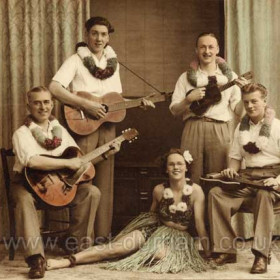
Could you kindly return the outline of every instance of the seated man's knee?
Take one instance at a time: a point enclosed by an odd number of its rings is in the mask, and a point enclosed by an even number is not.
[[[265,190],[261,189],[257,191],[256,197],[259,198],[263,198],[272,199],[270,191]]]
[[[17,193],[13,195],[12,196],[12,200],[14,207],[18,208],[19,207],[25,207],[27,205],[34,205],[35,200],[34,198],[30,192],[26,191],[26,192]]]
[[[208,194],[208,198],[213,197],[218,194],[222,193],[222,189],[219,187],[213,187],[209,192]]]

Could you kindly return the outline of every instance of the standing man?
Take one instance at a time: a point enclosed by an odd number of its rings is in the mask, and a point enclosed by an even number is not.
[[[185,122],[185,126],[182,134],[181,145],[181,150],[189,150],[192,155],[194,160],[191,169],[191,177],[194,182],[199,183],[199,178],[206,173],[219,171],[225,168],[227,163],[227,153],[231,139],[230,126],[229,122],[232,118],[233,113],[240,117],[243,112],[243,108],[240,95],[240,91],[239,87],[235,85],[221,93],[221,101],[217,104],[210,106],[208,110],[202,115],[198,116],[191,110],[190,106],[193,102],[202,100],[205,96],[206,86],[211,83],[217,84],[219,86],[225,84],[238,77],[229,67],[223,59],[217,56],[219,52],[219,45],[216,36],[212,33],[203,33],[198,36],[196,43],[196,49],[197,61],[192,63],[189,70],[181,75],[177,81],[170,106],[171,112],[176,116],[182,116]],[[241,86],[245,80],[237,80]]]
[[[219,187],[211,188],[208,199],[211,239],[214,252],[219,253],[216,261],[217,265],[236,262],[236,248],[234,240],[236,236],[230,222],[231,218],[239,209],[246,198],[250,198],[252,208],[254,216],[254,238],[252,247],[252,251],[255,256],[255,260],[250,273],[265,273],[267,269],[268,258],[271,245],[272,233],[274,222],[274,216],[273,207],[280,199],[280,120],[274,118],[275,113],[274,110],[267,108],[267,91],[262,85],[252,83],[242,87],[242,99],[247,113],[235,130],[233,144],[229,155],[230,159],[228,168],[222,171],[222,175],[232,179],[237,176],[247,179],[251,183],[247,184],[242,184],[242,188],[233,191],[223,190]],[[254,181],[263,183],[264,189],[259,189],[253,188]],[[246,169],[240,170],[242,160],[245,160]]]
[[[13,148],[15,155],[15,163],[14,167],[15,175],[11,188],[11,194],[13,202],[15,206],[15,220],[17,237],[24,243],[23,247],[25,250],[25,259],[30,267],[29,278],[43,278],[45,271],[44,249],[42,239],[40,235],[40,226],[36,209],[36,205],[40,202],[26,189],[25,185],[28,184],[23,173],[24,167],[41,170],[48,170],[67,169],[70,171],[76,171],[84,164],[80,158],[67,159],[47,157],[42,155],[60,156],[66,148],[72,146],[77,147],[77,145],[65,128],[61,126],[57,120],[51,114],[53,103],[50,93],[47,88],[41,86],[31,89],[27,94],[28,102],[27,107],[30,112],[23,125],[13,133]],[[89,182],[79,183],[75,197],[70,204],[70,218],[69,235],[72,241],[77,241],[75,251],[78,251],[90,245],[93,232],[94,221],[100,198],[100,190]],[[42,184],[49,184],[46,179]]]
[[[84,91],[91,93],[95,96],[100,97],[110,92],[116,92],[121,94],[122,89],[119,72],[119,66],[116,54],[109,44],[109,34],[115,31],[108,19],[101,17],[93,17],[85,22],[86,34],[86,43],[81,43],[77,45],[77,53],[68,58],[62,65],[53,78],[49,88],[53,95],[60,101],[73,107],[82,109],[97,119],[106,117],[106,108],[102,104],[79,97],[71,92]],[[100,189],[102,195],[97,215],[95,228],[96,232],[96,236],[107,239],[110,236],[113,210],[113,187],[114,165],[114,158],[113,157],[100,163],[96,167],[96,174],[95,181]],[[108,123],[104,123],[99,129],[90,135],[86,136],[77,136],[75,139],[83,152],[88,152],[105,143],[111,140],[115,137],[115,125]],[[153,102],[143,99],[143,105],[154,107]]]

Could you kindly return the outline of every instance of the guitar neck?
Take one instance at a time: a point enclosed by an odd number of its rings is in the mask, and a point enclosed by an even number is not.
[[[259,181],[254,181],[243,178],[238,176],[233,179],[230,179],[223,176],[222,175],[221,173],[211,173],[207,175],[206,176],[205,180],[214,181],[214,182],[217,181],[225,184],[225,185],[229,184],[230,185],[231,183],[246,184],[253,186],[251,187],[260,188],[266,188],[261,180]],[[202,180],[204,179],[202,176]]]
[[[125,139],[123,135],[120,136],[105,144],[97,148],[93,151],[87,154],[82,156],[81,159],[86,163],[92,161],[94,159],[95,159],[111,149],[111,144],[116,141],[123,142]]]
[[[109,109],[108,110],[109,112],[118,111],[120,110],[132,108],[139,107],[142,105],[142,98],[140,98],[133,100],[129,100],[109,105]],[[146,98],[154,103],[161,102],[166,100],[166,96],[163,94],[162,95],[158,95]]]
[[[235,85],[235,80],[237,79],[235,79],[230,82],[224,85],[218,87],[221,92]],[[252,77],[252,73],[250,72],[248,72],[244,74],[239,77],[243,77],[247,79],[253,78]]]
[[[243,184],[247,184],[258,188],[265,188],[264,184],[262,184],[264,183],[260,181],[260,182],[248,180],[249,179],[240,178],[236,177],[234,180],[238,182]]]
[[[232,81],[224,85],[220,86],[219,85],[219,89],[221,92],[235,85],[235,80]]]

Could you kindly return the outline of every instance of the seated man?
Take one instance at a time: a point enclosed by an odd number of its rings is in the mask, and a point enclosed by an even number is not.
[[[81,159],[77,157],[69,159],[45,157],[44,155],[60,156],[66,148],[72,146],[77,147],[76,143],[67,131],[51,114],[53,107],[53,103],[50,92],[44,87],[40,86],[32,89],[27,93],[28,102],[27,107],[31,114],[26,119],[24,123],[20,128],[16,130],[13,136],[13,147],[15,155],[15,164],[13,169],[16,173],[12,184],[11,193],[15,208],[15,219],[17,236],[23,244],[26,261],[31,268],[29,272],[29,278],[43,278],[45,271],[45,264],[43,243],[40,234],[40,227],[35,205],[40,202],[25,188],[27,182],[23,174],[24,167],[41,170],[47,170],[68,169],[74,171],[79,169],[83,163]],[[76,240],[79,246],[76,247],[77,251],[85,249],[84,246],[90,245],[93,235],[94,221],[100,198],[100,190],[88,181],[79,184],[76,195],[70,204],[70,218],[69,234],[72,240]],[[114,154],[118,149],[118,147],[109,152]]]
[[[267,107],[267,91],[262,85],[252,83],[242,87],[242,99],[247,113],[237,127],[235,133],[232,147],[229,155],[230,161],[227,169],[223,170],[221,174],[226,177],[232,179],[237,176],[250,180],[251,184],[242,185],[242,188],[235,190],[228,190],[217,187],[211,189],[208,199],[211,240],[214,252],[218,253],[215,262],[219,265],[236,262],[236,249],[234,246],[235,233],[231,226],[231,216],[237,212],[241,206],[245,198],[252,198],[254,201],[252,208],[254,216],[254,238],[252,247],[252,251],[255,256],[255,260],[251,269],[250,273],[265,273],[267,270],[267,264],[271,243],[274,220],[274,216],[273,207],[280,199],[280,121],[274,117],[274,111]],[[254,182],[263,182],[263,189],[253,188]],[[246,169],[240,170],[242,160],[245,160]]]

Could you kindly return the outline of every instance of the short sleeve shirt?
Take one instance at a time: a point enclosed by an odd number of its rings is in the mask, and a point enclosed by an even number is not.
[[[116,70],[112,76],[108,78],[103,80],[95,78],[84,65],[80,57],[76,54],[74,54],[65,61],[55,75],[52,80],[59,82],[63,87],[67,88],[71,91],[85,91],[93,94],[96,96],[100,97],[109,92],[114,92],[121,93],[122,89],[119,72],[119,63]],[[107,65],[107,60],[104,54],[99,61],[93,53],[92,55],[94,60],[96,65],[102,69],[105,69]]]
[[[27,166],[30,158],[36,155],[45,155],[60,156],[66,148],[71,146],[78,147],[74,140],[65,128],[61,126],[62,130],[62,141],[60,146],[52,150],[47,150],[39,144],[33,136],[31,130],[27,126],[23,125],[18,129],[14,133],[12,138],[13,146],[13,150],[15,154],[15,162],[13,170],[20,173],[22,172],[23,168]],[[52,139],[52,128],[53,130],[52,122],[50,122],[47,133],[42,132],[47,137]],[[40,129],[42,127],[38,126]]]

